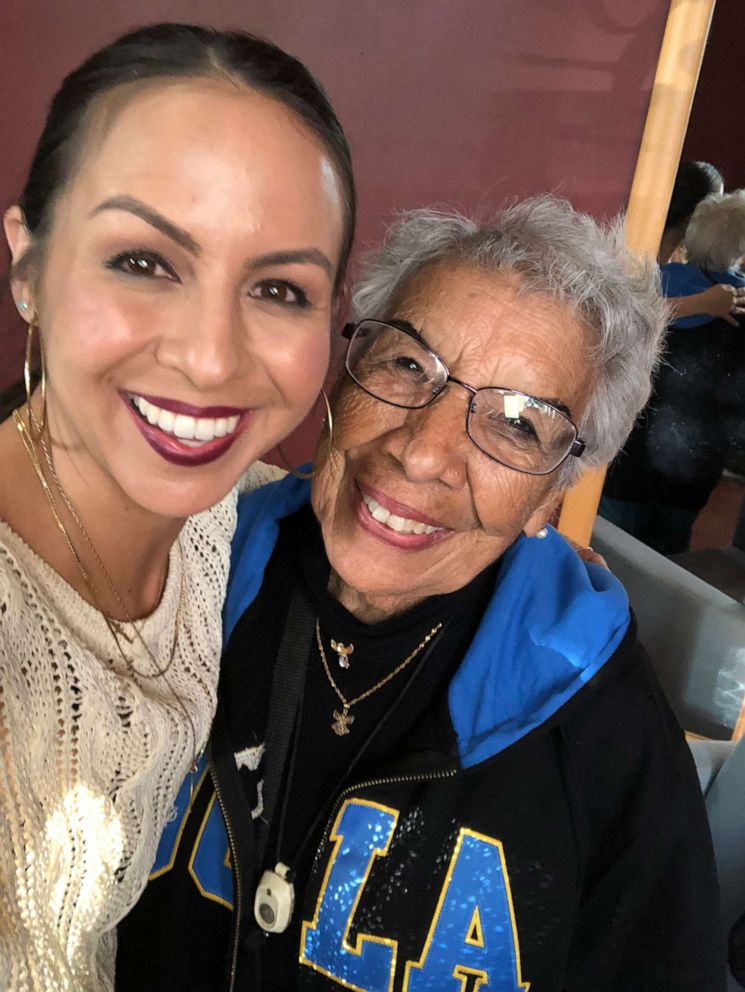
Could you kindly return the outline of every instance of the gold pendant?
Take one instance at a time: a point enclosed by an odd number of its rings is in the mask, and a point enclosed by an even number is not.
[[[331,726],[334,732],[339,736],[343,736],[350,733],[349,727],[354,721],[354,716],[348,714],[348,707],[344,706],[341,713],[335,710],[333,714],[334,721]]]
[[[331,638],[331,647],[337,654],[340,667],[347,669],[349,668],[349,656],[354,652],[354,644],[346,645]]]

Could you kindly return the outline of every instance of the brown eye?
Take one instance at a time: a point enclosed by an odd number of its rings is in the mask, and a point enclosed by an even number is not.
[[[156,266],[153,260],[144,257],[128,256],[123,263],[123,268],[127,269],[133,274],[155,275]]]
[[[289,286],[279,283],[264,283],[260,288],[260,294],[262,299],[270,300],[274,302],[287,303],[290,296]]]
[[[263,280],[252,288],[249,295],[268,303],[276,304],[281,307],[294,308],[304,308],[310,305],[306,293],[298,286],[288,280]]]
[[[171,267],[159,256],[150,252],[142,251],[127,251],[119,254],[107,263],[107,267],[112,269],[137,278],[177,280],[176,274]]]

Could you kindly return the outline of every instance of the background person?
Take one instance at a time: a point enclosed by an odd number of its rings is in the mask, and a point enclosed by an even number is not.
[[[680,162],[676,177],[658,255],[659,264],[664,267],[673,260],[679,261],[689,223],[698,204],[713,193],[723,194],[724,182],[720,173],[711,163],[698,161]],[[723,282],[700,286],[695,293],[682,291],[679,295],[675,291],[667,293],[673,319],[699,314],[709,318],[720,318],[737,325],[737,315],[745,311],[745,291],[740,287]]]
[[[690,754],[636,637],[625,593],[608,571],[581,561],[545,522],[583,465],[603,464],[621,444],[647,395],[665,318],[654,272],[623,250],[620,230],[604,231],[561,201],[540,197],[505,210],[486,228],[457,215],[417,210],[399,220],[357,286],[345,370],[332,396],[333,434],[322,439],[312,488],[291,478],[250,495],[241,504],[226,611],[227,645],[210,761],[189,814],[183,790],[177,815],[164,833],[150,886],[119,930],[119,990],[439,989],[460,988],[658,992],[722,989],[724,951],[716,921],[717,896],[706,817]],[[287,930],[265,933],[253,917],[254,894],[266,869],[271,899],[287,892],[286,865],[296,898]],[[271,797],[282,724],[288,728],[278,801]],[[283,670],[287,643],[298,647],[293,679]],[[295,604],[299,589],[311,612],[305,620]],[[281,662],[282,696],[269,688]],[[303,679],[297,708],[285,702]],[[266,901],[265,928],[278,918]]]
[[[601,515],[665,555],[688,551],[695,521],[721,477],[724,466],[745,452],[745,339],[736,318],[713,320],[701,313],[675,319],[665,341],[665,359],[657,375],[652,398],[618,458],[609,469],[600,508]],[[696,299],[707,286],[728,285],[745,294],[745,277],[738,267],[745,252],[745,190],[727,194],[711,194],[697,207],[686,232],[687,263],[669,263],[661,268],[665,295]]]
[[[300,63],[268,42],[247,35],[173,24],[144,28],[99,51],[69,76],[55,96],[20,199],[5,215],[14,298],[33,338],[40,337],[45,383],[0,429],[0,985],[11,992],[112,989],[114,947],[104,937],[134,902],[143,887],[178,787],[203,749],[213,713],[221,642],[220,622],[235,515],[234,486],[247,467],[299,423],[315,400],[326,372],[330,330],[353,233],[354,192],[348,148],[338,121],[317,84]]]

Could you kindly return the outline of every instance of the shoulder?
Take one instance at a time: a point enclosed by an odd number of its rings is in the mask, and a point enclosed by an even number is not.
[[[253,464],[241,478],[238,484],[238,489],[240,494],[248,493],[270,483],[277,482],[287,475],[286,471],[276,466],[260,461]]]
[[[243,612],[256,596],[263,580],[264,572],[275,546],[279,532],[279,523],[281,519],[296,511],[308,501],[310,490],[309,482],[285,475],[278,480],[241,494],[237,506],[238,519],[231,552],[231,572],[224,614],[226,642]]]
[[[711,284],[711,280],[707,278],[699,267],[688,263],[667,263],[661,267],[660,272],[664,296],[681,296],[693,294],[709,288]]]
[[[29,572],[29,566],[33,564],[34,554],[14,532],[0,520],[0,657],[4,650],[9,648],[14,631],[21,632],[26,625],[23,619],[29,604],[29,598],[33,593],[35,584]]]
[[[559,724],[569,778],[575,797],[593,819],[614,823],[629,816],[641,822],[672,822],[686,807],[702,805],[694,763],[683,732],[667,700],[645,651],[637,639],[635,622],[632,622],[621,643],[609,662],[566,709]]]
[[[519,538],[503,557],[495,589],[470,646],[449,688],[450,715],[458,737],[461,761],[471,766],[498,753],[555,717],[567,703],[585,688],[613,656],[629,627],[629,603],[623,587],[605,568],[583,561],[551,527],[545,540]]]

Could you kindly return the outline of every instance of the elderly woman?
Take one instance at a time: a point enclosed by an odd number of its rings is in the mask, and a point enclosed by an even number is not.
[[[226,614],[228,642],[210,762],[189,810],[188,791],[163,839],[149,892],[120,933],[119,990],[297,989],[645,992],[719,990],[722,955],[715,918],[717,897],[705,816],[685,742],[636,639],[626,595],[608,571],[582,562],[546,521],[582,466],[603,463],[618,449],[646,398],[664,319],[654,275],[623,252],[618,230],[606,232],[559,200],[541,198],[510,207],[486,228],[458,216],[419,210],[400,219],[357,290],[344,374],[337,386],[312,488],[291,478],[248,496],[241,507]]]

